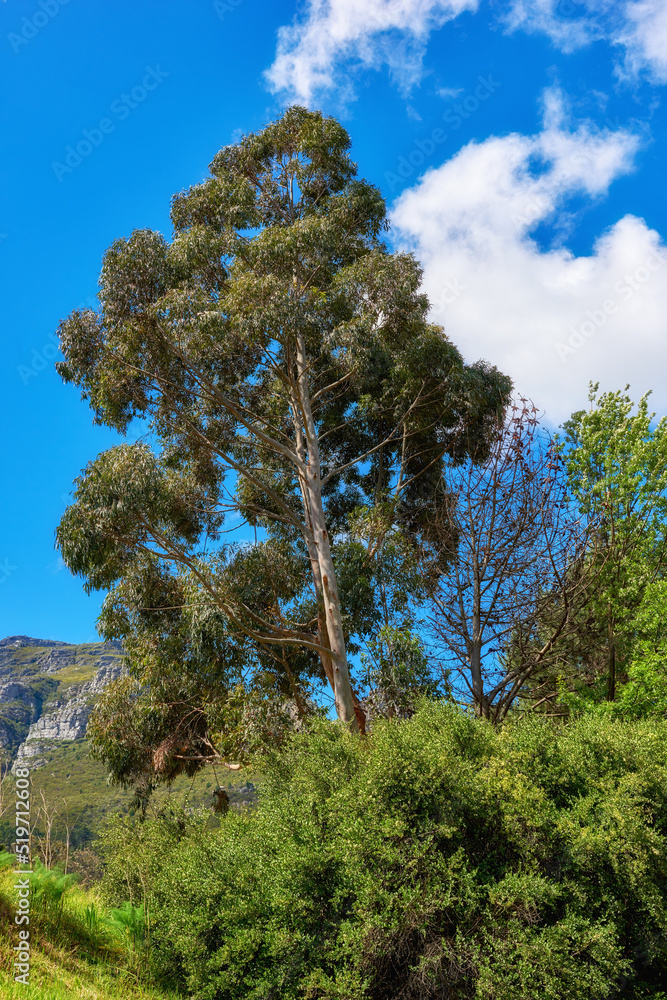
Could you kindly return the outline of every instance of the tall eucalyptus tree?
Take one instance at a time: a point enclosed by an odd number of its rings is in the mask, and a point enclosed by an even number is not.
[[[86,468],[56,534],[63,560],[93,588],[111,589],[105,628],[123,632],[112,612],[119,602],[152,614],[157,637],[176,606],[207,601],[223,619],[228,633],[290,670],[290,657],[309,652],[333,690],[338,717],[355,728],[361,720],[350,678],[346,645],[345,596],[340,594],[334,543],[344,540],[349,513],[358,508],[382,509],[387,523],[414,537],[423,529],[444,462],[462,457],[462,441],[479,449],[509,399],[510,380],[483,362],[468,366],[440,328],[427,321],[428,301],[420,291],[421,271],[410,254],[389,252],[382,238],[387,227],[384,201],[376,187],[357,179],[347,132],[333,119],[294,106],[266,128],[222,149],[213,160],[208,178],[172,199],[173,238],[146,229],[114,242],[105,255],[100,280],[100,311],[76,311],[60,325],[62,379],[80,385],[98,421],[124,432],[137,416],[149,423],[148,442],[111,448]],[[224,560],[217,539],[230,511],[267,532],[257,544],[265,559]],[[292,583],[273,587],[271,558],[277,553],[288,562]],[[308,574],[294,583],[302,563]]]

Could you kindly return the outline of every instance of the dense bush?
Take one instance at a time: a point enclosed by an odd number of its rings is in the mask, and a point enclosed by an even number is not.
[[[667,723],[585,719],[557,728],[547,720],[526,720],[497,729],[431,702],[408,721],[379,723],[370,739],[355,738],[335,724],[322,723],[312,733],[293,736],[286,752],[267,761],[259,809],[251,814],[225,816],[219,830],[175,839],[170,852],[158,836],[162,867],[154,885],[151,915],[153,966],[162,982],[204,1000],[316,998],[372,1000],[451,998],[550,1000],[659,996],[667,981]]]

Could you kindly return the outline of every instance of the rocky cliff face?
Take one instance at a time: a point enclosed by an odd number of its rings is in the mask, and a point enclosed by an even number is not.
[[[0,760],[15,767],[28,762],[33,769],[45,764],[45,753],[54,743],[82,739],[96,699],[108,683],[119,676],[123,667],[123,655],[120,643],[71,644],[22,636],[12,636],[0,641]]]

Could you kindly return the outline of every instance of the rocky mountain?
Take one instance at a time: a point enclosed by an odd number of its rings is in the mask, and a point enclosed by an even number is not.
[[[120,642],[74,644],[14,635],[0,641],[0,844],[10,849],[15,837],[15,825],[10,810],[2,807],[2,775],[7,783],[5,803],[11,800],[14,776],[6,773],[7,766],[30,765],[32,780],[32,822],[36,824],[37,844],[44,830],[47,815],[53,824],[53,841],[63,842],[69,836],[71,869],[76,871],[77,850],[87,851],[110,815],[134,815],[133,789],[109,784],[104,764],[92,758],[85,732],[94,705],[107,684],[121,674],[125,662]],[[232,809],[251,808],[257,797],[251,773],[227,775],[209,766],[192,778],[182,775],[171,785],[157,788],[151,801],[154,812],[172,805],[192,809],[214,809],[219,787],[223,787]],[[212,814],[209,821],[215,825],[220,818]]]
[[[35,769],[45,765],[48,751],[64,743],[82,739],[96,699],[110,681],[119,676],[123,668],[123,651],[119,642],[74,644],[22,636],[11,636],[0,641],[0,760],[15,767],[25,762]]]

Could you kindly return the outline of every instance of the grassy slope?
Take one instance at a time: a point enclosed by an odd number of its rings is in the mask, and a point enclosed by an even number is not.
[[[68,1000],[75,998],[87,1000],[168,1000],[169,995],[140,984],[131,955],[108,921],[109,912],[104,909],[95,891],[72,886],[64,893],[61,911],[44,916],[37,905],[31,913],[31,959],[30,986],[13,981],[13,947],[17,941],[13,921],[16,903],[11,885],[13,873],[6,869],[0,872],[0,999],[7,1000]],[[86,911],[93,907],[98,917],[95,931],[91,932],[86,925]]]
[[[77,956],[76,952],[63,947],[57,947],[44,940],[40,941],[32,964],[30,986],[15,982],[4,970],[6,964],[10,964],[6,956],[7,944],[0,938],[0,999],[5,1000],[82,1000],[167,1000],[168,995],[137,983],[132,975],[122,970],[115,972],[112,967],[91,962]]]

